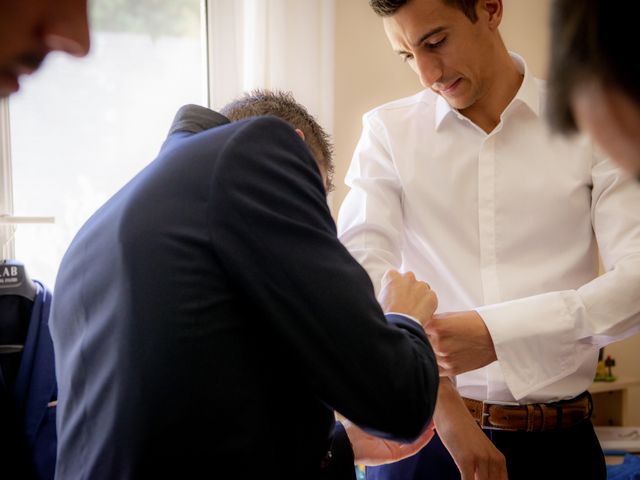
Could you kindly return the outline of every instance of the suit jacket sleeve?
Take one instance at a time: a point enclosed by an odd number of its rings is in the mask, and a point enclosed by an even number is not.
[[[387,321],[377,301],[368,275],[337,239],[335,226],[328,207],[318,168],[310,152],[288,124],[275,118],[263,117],[245,123],[227,143],[216,165],[211,188],[211,236],[214,247],[232,282],[239,286],[263,317],[254,320],[267,324],[281,340],[280,345],[300,367],[313,391],[327,404],[372,434],[396,440],[413,440],[421,433],[432,416],[438,383],[438,372],[433,352],[421,328],[416,323],[399,316]]]

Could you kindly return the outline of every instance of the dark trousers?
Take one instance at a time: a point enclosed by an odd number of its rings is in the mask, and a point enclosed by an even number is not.
[[[509,480],[569,480],[573,479],[588,480],[605,480],[607,476],[604,456],[591,422],[585,421],[572,427],[542,432],[510,432],[485,429],[485,433],[506,457]],[[460,480],[460,474],[452,458],[437,435],[417,455],[393,464],[366,468],[366,480]]]

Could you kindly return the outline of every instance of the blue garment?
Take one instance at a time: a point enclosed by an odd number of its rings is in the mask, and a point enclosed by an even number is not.
[[[607,465],[607,480],[640,480],[640,457],[628,453],[625,454],[623,463],[615,465]]]
[[[53,346],[49,330],[48,322],[52,296],[50,291],[36,280],[37,292],[34,302],[23,353],[15,384],[15,400],[19,413],[23,419],[23,424],[29,456],[32,462],[37,479],[52,479],[54,474],[57,442],[55,424],[56,407],[48,405],[57,399],[57,387],[55,374]]]

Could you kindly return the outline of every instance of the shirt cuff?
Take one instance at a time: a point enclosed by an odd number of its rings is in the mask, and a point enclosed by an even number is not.
[[[514,398],[518,400],[559,380],[574,372],[584,359],[583,354],[592,351],[589,346],[579,344],[575,337],[576,312],[572,312],[567,305],[567,301],[562,292],[553,292],[482,307],[476,309],[488,328],[505,381]]]

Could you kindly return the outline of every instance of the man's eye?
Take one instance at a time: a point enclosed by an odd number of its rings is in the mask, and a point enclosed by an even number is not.
[[[435,49],[443,45],[446,41],[446,37],[443,37],[443,38],[437,41],[438,42],[427,43],[428,48],[433,49]]]

